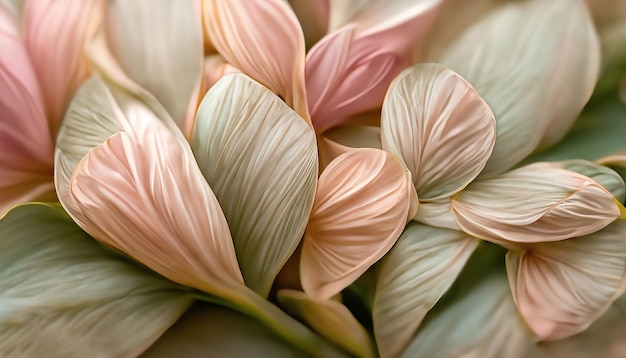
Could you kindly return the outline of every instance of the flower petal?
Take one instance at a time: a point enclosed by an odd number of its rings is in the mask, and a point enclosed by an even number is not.
[[[300,265],[302,286],[305,292],[315,299],[328,299],[353,282],[392,247],[400,235],[408,219],[413,216],[416,198],[411,195],[412,187],[410,180],[410,174],[394,156],[381,150],[365,148],[352,150],[338,157],[326,167],[319,179],[313,209],[304,238]]]
[[[289,290],[280,290],[277,294],[277,298],[281,306],[288,312],[305,322],[320,334],[344,349],[356,357],[372,357],[376,356],[373,350],[372,342],[369,335],[363,326],[357,321],[348,308],[341,303],[330,299],[326,300],[317,300],[313,299],[301,291]]]
[[[288,0],[291,6],[302,27],[307,48],[309,48],[319,41],[327,33],[329,18],[329,0],[319,0],[315,1],[305,0]]]
[[[379,108],[382,104],[386,92],[391,82],[402,70],[411,65],[415,50],[419,46],[424,35],[433,20],[437,1],[420,1],[417,7],[421,7],[421,11],[403,13],[403,15],[412,14],[409,18],[402,17],[402,21],[383,26],[361,28],[357,22],[341,28],[328,35],[311,49],[306,58],[306,88],[311,116],[316,132],[322,133],[331,128],[347,122],[349,118],[360,113]]]
[[[494,147],[496,136],[496,122],[489,107],[467,81],[454,72],[441,65],[435,64],[423,64],[408,69],[399,75],[390,88],[383,106],[381,121],[381,134],[383,148],[402,159],[411,172],[415,186],[421,201],[447,197],[459,191],[476,178],[484,167]]]
[[[381,357],[398,357],[414,335],[426,315],[453,283],[478,245],[479,240],[468,236],[464,232],[437,228],[411,222],[393,247],[381,261],[375,294],[373,312],[374,331]]]
[[[9,208],[17,204],[34,200],[56,200],[52,180],[53,144],[43,104],[40,88],[27,50],[19,34],[17,25],[9,13],[0,7],[0,75],[0,179],[0,215],[4,214]]]
[[[111,3],[108,7],[106,23],[106,36],[111,49],[121,66],[131,79],[154,95],[179,125],[182,129],[184,123],[191,123],[186,117],[194,117],[203,69],[203,38],[200,0],[188,1],[181,4],[165,0],[156,1],[118,1]],[[189,133],[190,128],[183,128],[184,133]]]
[[[428,225],[441,228],[445,228],[453,230],[461,230],[454,217],[450,203],[450,198],[443,198],[438,200],[432,201],[421,202],[416,214],[412,219],[416,221]]]
[[[510,251],[507,255],[507,270],[511,287],[516,304],[523,317],[540,339],[552,340],[564,338],[583,331],[605,312],[616,299],[626,291],[626,221],[618,220],[602,230],[587,236],[556,242],[536,244],[524,251]]]
[[[74,169],[72,164],[88,143],[75,143],[59,139],[56,157],[57,168],[56,185],[61,197],[60,201],[79,225],[98,240],[128,254],[160,274],[176,282],[223,297],[243,284],[227,223],[218,202],[196,164],[190,149],[168,130],[144,105],[130,97],[114,99],[102,80],[94,78],[80,88],[62,125],[61,131],[67,131],[69,138],[91,126],[111,130],[116,127],[122,128],[103,143],[99,141],[106,137],[106,130],[98,129],[90,139],[92,148]],[[82,116],[75,113],[91,113]]]
[[[29,204],[16,207],[0,220],[0,326],[0,355],[8,357],[17,356],[137,356],[161,335],[189,306],[193,300],[191,292],[131,264],[118,254],[104,248],[75,225],[59,205]]]
[[[604,187],[608,191],[620,202],[624,202],[626,198],[626,186],[621,176],[615,171],[608,167],[584,160],[577,159],[551,163],[556,167],[572,171],[588,177]]]
[[[302,30],[295,15],[287,2],[282,0],[268,0],[264,1],[248,0],[204,0],[204,21],[211,40],[217,50],[229,63],[276,93],[304,119],[309,120],[304,83],[304,68],[305,46]]]
[[[312,208],[317,176],[317,151],[314,132],[296,113],[268,89],[245,75],[239,73],[225,76],[208,92],[199,109],[192,141],[192,147],[204,175],[217,197],[229,223],[240,265],[247,285],[262,296],[266,297],[278,272],[297,247],[301,239]]]
[[[104,2],[100,0],[75,1],[69,0],[40,0],[25,2],[24,13],[24,27],[25,39],[41,88],[52,133],[55,135],[66,108],[79,85],[90,75],[84,51],[87,42],[101,23],[104,15]]]
[[[561,139],[572,124],[591,95],[598,76],[600,61],[599,41],[583,0],[557,0],[549,2],[535,1],[517,2],[503,5],[467,30],[450,45],[442,55],[431,60],[447,65],[469,81],[491,107],[497,120],[497,139],[494,151],[483,173],[486,176],[500,173],[512,167],[529,154],[539,145],[546,147]]]
[[[593,233],[614,221],[620,214],[620,209],[609,192],[592,179],[574,172],[558,168],[548,163],[535,163],[517,169],[490,179],[478,180],[453,197],[451,201],[452,210],[460,227],[470,235],[500,244],[515,243],[531,243],[561,240]]]
[[[405,351],[401,357],[512,357],[519,358],[526,357],[525,351],[531,344],[531,338],[526,327],[518,317],[504,274],[499,272],[494,273],[477,283],[471,290],[449,305],[425,324]]]

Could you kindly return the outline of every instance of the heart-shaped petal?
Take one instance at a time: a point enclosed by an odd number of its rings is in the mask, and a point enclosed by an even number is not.
[[[98,240],[124,252],[171,280],[220,296],[229,294],[243,284],[226,220],[218,202],[195,162],[190,148],[180,141],[140,102],[129,96],[115,99],[103,81],[95,76],[81,87],[71,104],[60,131],[68,133],[59,136],[56,158],[56,183],[62,204],[79,225]],[[94,136],[83,136],[81,140],[71,133],[87,132],[95,126]],[[89,147],[93,148],[77,163],[76,159]]]
[[[339,156],[329,164],[319,178],[314,204],[303,242],[300,265],[302,288],[315,299],[328,299],[353,282],[392,247],[400,235],[408,219],[414,215],[417,205],[410,174],[400,162],[390,153],[376,149],[365,148],[352,150]]]
[[[121,66],[131,79],[154,95],[187,135],[192,128],[184,128],[185,124],[191,124],[195,113],[203,70],[203,42],[201,4],[200,0],[186,1],[180,4],[165,0],[155,1],[119,1],[111,3],[108,7],[106,22],[106,36],[111,49]]]
[[[199,109],[192,140],[192,147],[205,177],[217,197],[229,223],[241,269],[247,285],[262,296],[267,296],[274,280],[280,269],[295,250],[302,237],[312,208],[317,176],[317,151],[314,132],[294,111],[269,90],[244,74],[236,73],[224,77],[209,90]]]
[[[573,123],[591,95],[598,76],[600,61],[600,47],[596,32],[583,0],[555,0],[550,2],[538,1],[514,2],[501,6],[465,31],[439,56],[430,60],[446,65],[468,80],[491,107],[497,120],[497,139],[495,147],[483,173],[486,176],[501,173],[512,167],[532,152],[538,145],[549,146],[562,138]]]
[[[523,317],[539,338],[549,340],[565,338],[585,330],[610,307],[614,300],[623,294],[626,289],[626,221],[618,220],[605,228],[587,236],[555,242],[536,244],[523,251],[510,251],[506,258],[508,276],[516,304]]]
[[[320,334],[352,354],[354,357],[372,357],[376,356],[373,350],[373,345],[369,335],[365,329],[356,319],[352,314],[349,309],[340,302],[331,299],[325,300],[314,300],[303,292],[292,290],[280,290],[277,294],[277,298],[281,306],[291,314],[305,322]]]
[[[496,124],[494,116],[489,107],[467,81],[451,70],[439,64],[421,64],[402,72],[391,86],[382,109],[381,126],[382,147],[402,159],[411,172],[415,186],[421,201],[447,197],[459,191],[476,178],[484,167],[495,145],[496,133]]]
[[[229,63],[276,93],[304,119],[309,119],[304,82],[304,67],[305,49],[304,36],[298,20],[287,2],[282,0],[267,0],[263,1],[249,0],[204,0],[204,22],[211,40],[217,50]]]
[[[29,204],[15,207],[0,220],[0,350],[1,356],[79,356],[106,357],[138,356],[184,313],[193,300],[190,291],[138,267],[120,255],[100,245],[77,226],[58,205]]]
[[[56,200],[52,181],[53,145],[45,112],[43,98],[30,57],[20,35],[15,21],[10,14],[0,7],[0,75],[0,179],[0,215],[4,214],[9,208],[17,204],[34,200]]]
[[[512,243],[531,243],[561,240],[593,233],[606,226],[620,216],[620,208],[610,193],[598,183],[583,175],[556,167],[548,163],[534,163],[489,179],[478,180],[451,198],[451,206],[457,222],[462,229],[473,236],[504,245]]]
[[[99,0],[74,1],[70,0],[40,0],[25,2],[24,13],[24,31],[25,39],[41,88],[52,133],[55,135],[66,108],[79,85],[88,77],[89,71],[84,49],[86,44],[102,21],[104,14],[104,1]]]
[[[374,331],[381,357],[396,357],[405,349],[426,315],[453,283],[478,245],[479,240],[468,236],[464,232],[437,228],[410,222],[394,246],[381,261],[379,269],[374,301],[373,314]]]

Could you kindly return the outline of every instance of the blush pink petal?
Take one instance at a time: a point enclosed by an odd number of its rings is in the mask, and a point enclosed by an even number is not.
[[[355,23],[348,25],[329,34],[311,49],[306,58],[306,86],[310,113],[316,132],[321,133],[331,128],[346,122],[347,118],[357,114],[378,108],[382,105],[383,99],[390,83],[401,71],[412,64],[413,53],[420,44],[434,17],[434,8],[429,8],[404,21],[382,28],[361,28]]]
[[[278,95],[302,117],[308,120],[309,117],[304,84],[304,66],[305,46],[303,33],[298,20],[287,2],[283,0],[267,0],[263,1],[251,0],[204,0],[204,22],[212,43],[218,51],[229,63],[268,88]]]
[[[421,201],[438,199],[449,196],[461,190],[479,175],[490,156],[496,142],[496,122],[492,111],[470,84],[450,69],[438,64],[421,64],[405,70],[399,75],[390,88],[383,106],[381,120],[381,135],[383,148],[399,157],[411,171],[415,186]]]
[[[599,184],[590,178],[574,172],[555,167],[549,163],[535,163],[511,171],[489,179],[477,180],[451,199],[452,210],[458,224],[463,230],[473,236],[506,246],[512,243],[531,243],[555,241],[586,235],[598,231],[612,222],[620,215],[620,208],[611,194]]]
[[[68,104],[79,84],[87,78],[89,71],[84,51],[87,42],[102,21],[104,6],[104,2],[100,0],[86,0],[82,1],[64,0],[25,1],[24,14],[24,29],[25,41],[39,81],[44,99],[48,118],[53,136],[56,132]]]
[[[13,206],[22,202],[36,200],[56,200],[52,183],[53,144],[44,108],[41,92],[32,63],[13,18],[0,7],[0,79],[0,179],[0,216]]]
[[[523,251],[509,251],[506,259],[508,276],[514,298],[518,309],[526,321],[541,340],[562,339],[584,331],[609,308],[613,302],[626,291],[626,221],[618,220],[602,230],[587,236],[556,242],[536,244]]]
[[[381,150],[365,148],[351,150],[333,160],[320,176],[313,208],[302,246],[300,267],[302,287],[307,294],[316,299],[327,299],[336,294],[353,282],[388,251],[398,238],[408,219],[414,215],[417,197],[411,194],[413,187],[410,180],[410,174],[394,156]]]

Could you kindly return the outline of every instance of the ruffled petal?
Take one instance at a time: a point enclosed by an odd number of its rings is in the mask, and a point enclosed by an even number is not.
[[[373,313],[374,330],[381,357],[397,357],[405,349],[426,315],[453,283],[480,241],[462,232],[432,227],[412,222],[406,228],[394,246],[384,257],[379,268],[374,300]]]
[[[536,244],[523,251],[510,251],[506,257],[508,275],[515,302],[524,319],[540,339],[551,340],[565,338],[585,330],[610,307],[614,300],[623,294],[626,289],[626,221],[618,220],[602,230],[587,236],[556,242]]]
[[[302,237],[312,208],[317,178],[317,150],[314,131],[288,106],[277,96],[260,84],[242,73],[225,76],[208,92],[199,109],[191,145],[204,176],[213,189],[228,220],[239,262],[247,285],[262,296],[267,296],[278,272],[297,247]]]
[[[383,106],[381,121],[381,134],[383,148],[401,158],[411,172],[415,186],[421,201],[438,199],[449,196],[459,191],[476,178],[484,167],[495,145],[496,133],[496,124],[494,116],[489,107],[467,81],[454,72],[441,65],[435,64],[423,64],[410,68],[401,73],[390,88]]]
[[[408,219],[414,215],[416,197],[411,195],[413,188],[410,178],[410,174],[394,156],[381,150],[365,148],[352,150],[336,158],[322,173],[319,179],[312,213],[308,224],[303,243],[300,266],[302,287],[314,299],[326,299],[333,296],[354,281],[393,246],[403,229]]]

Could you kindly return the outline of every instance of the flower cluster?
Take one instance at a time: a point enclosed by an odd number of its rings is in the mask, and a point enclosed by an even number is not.
[[[626,7],[618,0],[463,1],[459,0],[193,0],[187,1],[1,0],[0,13],[0,356],[110,357],[216,355],[249,356],[265,355],[386,357],[529,356],[595,332],[588,327],[605,318],[626,290],[625,124],[616,124],[612,113],[589,119],[594,107],[626,109],[614,99],[626,62]],[[210,332],[190,341],[197,332]]]

